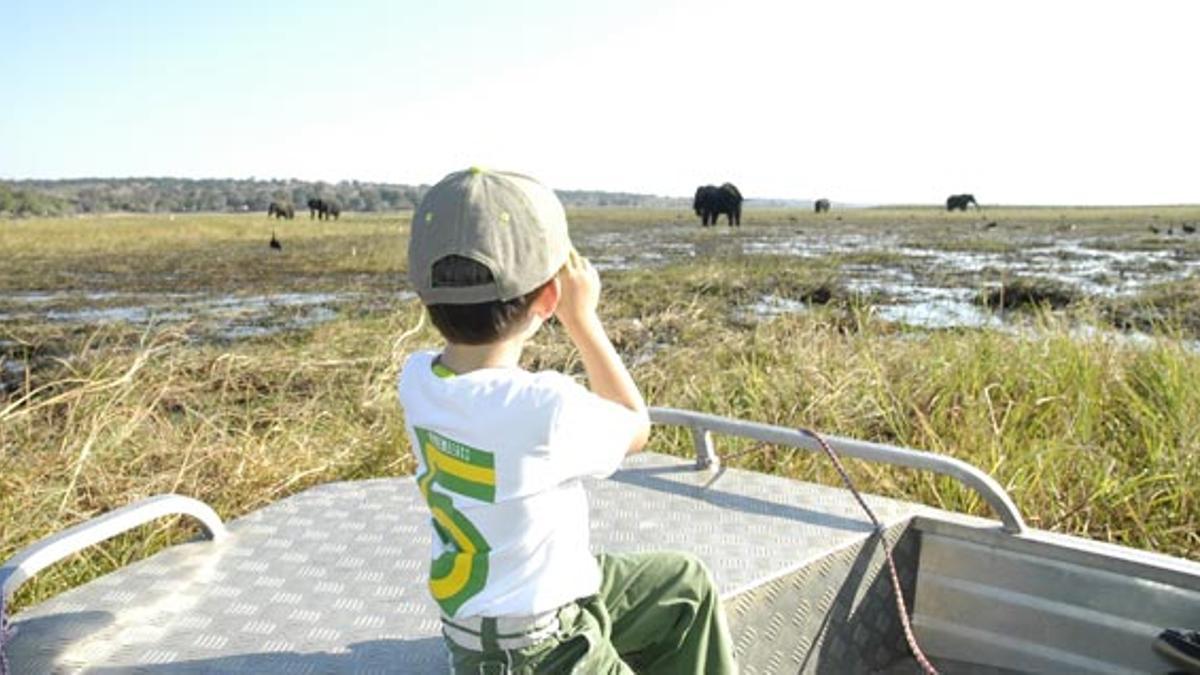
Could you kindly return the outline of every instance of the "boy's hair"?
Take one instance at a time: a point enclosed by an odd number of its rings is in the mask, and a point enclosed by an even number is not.
[[[508,337],[525,321],[533,300],[544,286],[544,284],[530,292],[509,300],[499,300],[465,304],[441,303],[426,305],[434,325],[448,342],[469,345],[482,345],[496,342]],[[432,283],[435,288],[471,287],[494,281],[492,273],[485,265],[466,257],[450,255],[436,261],[432,268]]]

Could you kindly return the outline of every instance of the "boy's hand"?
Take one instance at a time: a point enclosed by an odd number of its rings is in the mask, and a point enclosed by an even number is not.
[[[588,260],[572,249],[565,264],[559,272],[558,277],[560,284],[560,295],[555,315],[568,331],[585,325],[595,318],[599,301],[601,285],[598,273]]]

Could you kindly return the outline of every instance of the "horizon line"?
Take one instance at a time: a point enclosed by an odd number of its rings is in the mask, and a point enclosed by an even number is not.
[[[15,178],[0,175],[0,183],[44,182],[163,180],[194,181],[238,181],[268,183],[278,182],[321,183],[335,185],[341,183],[353,183],[420,188],[429,188],[432,183],[411,183],[345,178],[337,180],[269,177],[271,178],[223,176],[190,177],[167,175],[140,175],[110,176],[89,175],[48,178],[44,177]],[[1024,208],[1116,208],[1179,207],[1200,206],[1200,202],[1113,203],[983,203],[991,208],[1009,209]],[[941,200],[926,202],[877,202],[866,200],[845,200],[831,199],[832,204],[847,208],[923,208],[943,206]],[[653,198],[687,200],[691,196],[595,188],[567,188],[553,187],[555,192],[586,192],[628,195]],[[807,202],[811,204],[822,197],[746,196],[745,201]],[[588,208],[631,208],[627,206],[596,206]]]

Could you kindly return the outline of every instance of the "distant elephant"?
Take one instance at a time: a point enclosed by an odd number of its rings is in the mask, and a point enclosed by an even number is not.
[[[978,203],[972,194],[961,194],[948,196],[946,203],[947,212],[956,210],[967,211],[968,205],[973,204],[978,209],[980,208]]]
[[[324,207],[324,202],[317,198],[311,198],[307,200],[307,205],[310,210],[310,219],[315,218],[318,212],[319,211],[323,211]]]
[[[814,211],[819,214],[829,211],[831,207],[830,200],[823,198],[814,201]]]
[[[732,183],[725,183],[719,187],[711,185],[705,185],[697,188],[693,203],[693,208],[696,214],[702,218],[702,226],[716,225],[720,214],[726,214],[729,226],[740,226],[740,217],[743,198],[739,190]]]
[[[273,201],[269,204],[268,213],[268,217],[285,218],[290,220],[294,218],[294,207],[288,202],[281,202]]]
[[[340,215],[340,208],[334,201],[317,198],[310,198],[307,202],[310,212],[310,218],[318,217],[323,220],[330,218],[338,219]]]

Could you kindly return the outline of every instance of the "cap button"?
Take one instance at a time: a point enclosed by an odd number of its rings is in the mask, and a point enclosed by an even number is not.
[[[467,170],[472,174],[478,174],[485,173],[486,169],[482,167],[478,166],[472,166]]]

